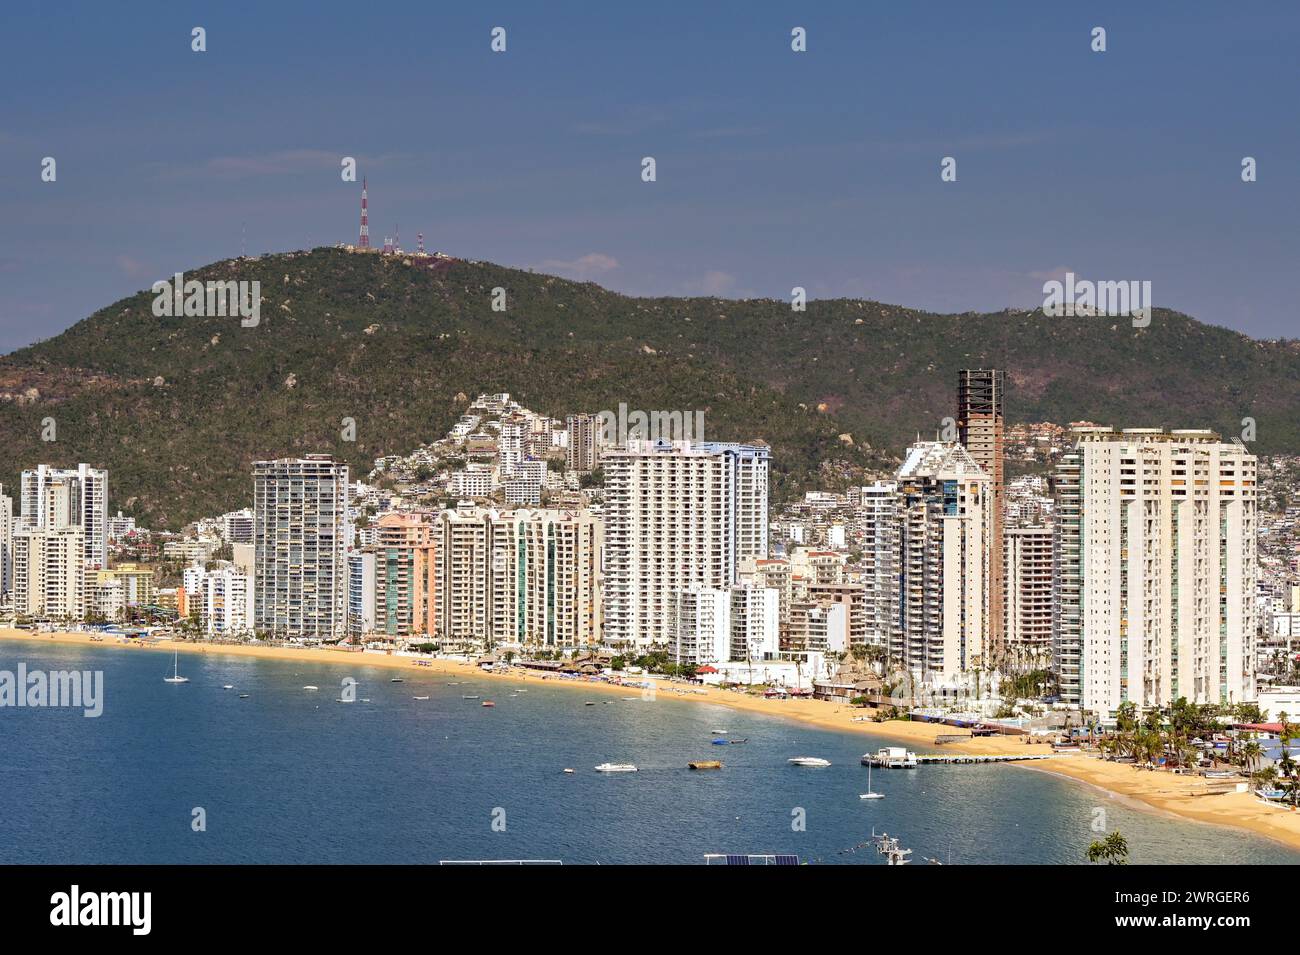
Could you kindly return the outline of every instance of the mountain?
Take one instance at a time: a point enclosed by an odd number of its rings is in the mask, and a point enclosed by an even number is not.
[[[767,441],[773,448],[773,497],[779,499],[888,468],[917,432],[931,436],[954,411],[956,373],[963,367],[1006,367],[1009,421],[1087,420],[1124,426],[1210,427],[1238,435],[1243,417],[1255,418],[1259,451],[1300,451],[1300,342],[1259,341],[1158,308],[1147,329],[1109,318],[1046,318],[1039,310],[942,316],[863,300],[813,300],[802,313],[782,301],[625,297],[597,286],[480,262],[442,260],[432,268],[415,259],[318,249],[219,262],[186,274],[186,279],[261,281],[260,324],[243,328],[238,318],[155,317],[147,289],[105,308],[59,335],[0,358],[0,437],[8,451],[0,479],[10,488],[24,466],[85,460],[110,468],[111,504],[160,529],[251,503],[251,460],[328,450],[364,473],[378,455],[404,452],[444,434],[476,393],[507,391],[528,408],[560,417],[569,412],[629,409],[703,411],[709,439]],[[343,418],[355,420],[356,442],[342,441]],[[493,288],[506,289],[506,311],[492,309]],[[42,441],[46,419],[53,419],[56,441]]]

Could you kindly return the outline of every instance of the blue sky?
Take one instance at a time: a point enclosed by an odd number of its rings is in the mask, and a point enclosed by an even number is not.
[[[353,155],[369,181],[372,238],[395,231],[409,249],[421,230],[430,249],[587,279],[630,294],[784,296],[797,284],[814,297],[863,297],[946,312],[1041,304],[1043,281],[1069,270],[1086,279],[1150,279],[1155,303],[1261,337],[1296,336],[1293,281],[1300,205],[1295,49],[1300,6],[1288,3],[696,3],[358,4],[9,4],[0,31],[7,81],[0,89],[0,190],[9,225],[0,232],[0,351],[53,335],[101,307],[174,272],[235,255],[355,241],[360,187],[340,180],[340,158]],[[808,29],[808,53],[790,51],[791,27]],[[1240,181],[1242,156],[1258,159],[1259,182]],[[491,27],[507,28],[507,52],[490,52]],[[190,29],[206,27],[208,52],[190,51]],[[658,182],[641,182],[641,157],[656,157]],[[57,183],[39,181],[43,156],[57,159]],[[1107,53],[1090,51],[1092,27],[1107,28]],[[942,157],[957,158],[957,182],[940,182]]]

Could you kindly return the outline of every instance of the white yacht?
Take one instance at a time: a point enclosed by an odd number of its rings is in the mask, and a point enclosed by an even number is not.
[[[822,758],[814,757],[802,756],[788,759],[789,764],[807,767],[826,767],[831,765],[830,761]]]
[[[633,764],[619,764],[606,762],[595,767],[595,771],[599,772],[612,773],[637,772],[638,768]]]

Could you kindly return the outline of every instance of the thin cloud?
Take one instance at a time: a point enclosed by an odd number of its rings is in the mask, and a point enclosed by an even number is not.
[[[535,268],[540,271],[574,278],[583,281],[589,281],[620,268],[618,260],[606,254],[592,252],[570,261],[552,259],[541,262]]]

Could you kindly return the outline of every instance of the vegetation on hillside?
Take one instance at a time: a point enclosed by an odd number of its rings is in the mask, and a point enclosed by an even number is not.
[[[773,300],[631,299],[596,286],[482,263],[459,262],[437,271],[394,258],[322,249],[212,264],[186,278],[262,281],[261,323],[244,329],[237,318],[156,318],[148,290],[101,310],[58,336],[0,358],[0,434],[8,451],[0,481],[12,488],[20,469],[39,463],[93,462],[110,468],[111,505],[160,529],[250,503],[253,459],[320,451],[335,453],[364,473],[374,459],[442,436],[477,392],[508,391],[527,407],[557,416],[584,409],[703,410],[708,438],[767,441],[773,448],[773,498],[786,499],[814,486],[840,486],[889,467],[915,434],[932,435],[953,412],[956,375],[960,367],[1007,367],[1009,420],[1089,420],[1125,426],[1211,427],[1235,435],[1248,415],[1256,420],[1259,450],[1300,450],[1300,349],[1295,341],[1261,342],[1160,310],[1145,330],[1108,318],[1049,319],[1029,311],[941,316],[860,300],[813,301],[804,313]],[[494,287],[507,289],[506,311],[491,309]],[[344,417],[355,420],[356,442],[342,441]],[[42,442],[42,422],[51,417],[58,440]]]

